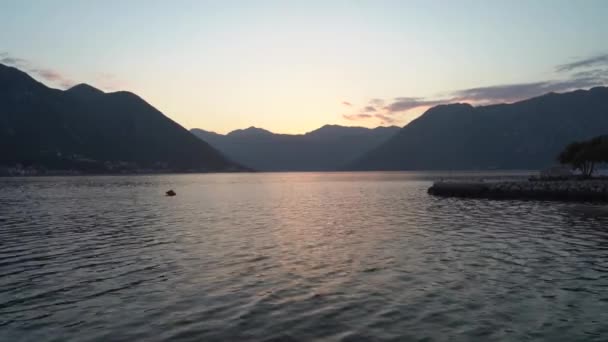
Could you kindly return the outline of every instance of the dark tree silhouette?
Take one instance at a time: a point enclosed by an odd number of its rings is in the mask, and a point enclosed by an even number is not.
[[[588,178],[592,176],[597,164],[608,162],[608,136],[599,136],[587,141],[577,142],[570,143],[558,156],[558,161],[562,164],[569,164],[573,169],[581,171],[584,177]]]

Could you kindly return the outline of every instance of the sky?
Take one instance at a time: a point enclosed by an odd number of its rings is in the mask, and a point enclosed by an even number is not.
[[[434,105],[451,102],[467,102],[479,105],[515,101],[552,91],[559,92],[608,84],[608,0],[564,1],[560,0],[362,1],[330,0],[320,1],[192,0],[158,1],[0,0],[0,63],[16,66],[49,86],[64,89],[79,83],[87,83],[108,92],[122,90],[134,92],[186,128],[200,128],[221,133],[251,126],[261,127],[277,133],[305,133],[327,124],[374,127],[380,125],[404,125]]]

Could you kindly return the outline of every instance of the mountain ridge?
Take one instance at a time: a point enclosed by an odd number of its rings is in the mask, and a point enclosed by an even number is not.
[[[342,168],[346,170],[418,170],[479,169],[522,169],[542,168],[554,164],[556,156],[563,147],[572,141],[585,139],[608,132],[608,87],[595,87],[588,90],[579,90],[563,93],[550,93],[508,104],[499,104],[480,106],[473,106],[469,104],[450,104],[433,107],[401,129],[397,134],[383,144]]]
[[[19,69],[0,64],[0,144],[7,147],[7,152],[0,156],[0,165],[11,168],[24,167],[36,170],[74,170],[86,172],[136,172],[144,169],[150,171],[194,171],[201,172],[246,170],[222,155],[215,149],[172,120],[136,94],[125,91],[106,93],[89,85],[81,84],[64,91],[47,87]]]
[[[372,129],[361,127],[353,127],[334,125],[325,125],[317,129],[303,134],[281,134],[254,127],[230,132],[226,134],[220,134],[195,128],[191,132],[206,141],[233,160],[260,171],[335,171],[342,165],[352,160],[362,153],[377,145],[399,130],[397,126],[385,127],[379,127]],[[251,134],[243,134],[248,130]]]

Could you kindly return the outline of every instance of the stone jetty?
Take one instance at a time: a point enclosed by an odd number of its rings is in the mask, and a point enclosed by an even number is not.
[[[474,182],[443,181],[436,182],[428,189],[428,193],[435,196],[475,198],[502,199],[541,200],[584,201],[608,202],[608,179],[570,180],[538,180],[516,181],[486,182],[482,181]]]

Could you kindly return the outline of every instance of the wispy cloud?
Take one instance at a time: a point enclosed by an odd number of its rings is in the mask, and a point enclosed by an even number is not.
[[[393,124],[399,121],[398,119],[385,114],[379,113],[372,114],[362,113],[356,114],[343,114],[343,118],[350,121],[373,120],[379,120],[381,125]]]
[[[352,105],[353,104],[347,101],[343,101],[342,104],[346,106],[351,107]]]
[[[565,74],[565,79],[543,81],[530,83],[513,84],[484,87],[461,90],[453,92],[452,95],[459,100],[465,100],[478,103],[483,103],[510,102],[541,95],[550,92],[563,92],[572,90],[604,85],[608,83],[608,54],[604,54],[578,60],[573,62],[556,66],[555,70],[559,73]]]
[[[65,88],[69,88],[75,84],[75,82],[57,70],[45,68],[41,68],[30,61],[26,59],[12,56],[7,52],[2,52],[0,55],[0,63],[8,65],[22,69],[29,73],[34,74],[46,81],[53,83]]]
[[[390,113],[407,111],[415,108],[432,106],[444,103],[444,102],[448,100],[428,100],[424,98],[414,97],[401,97],[394,99],[396,100],[385,107],[384,108]]]
[[[414,98],[399,98],[384,108],[390,113],[405,112],[415,108],[436,106],[442,104],[458,102],[469,102],[476,105],[485,105],[497,103],[508,103],[542,95],[551,92],[564,92],[572,90],[604,85],[608,83],[608,79],[605,75],[602,77],[583,77],[563,80],[501,85],[464,89],[451,92],[446,98],[438,99]]]
[[[378,113],[373,115],[375,116],[374,117],[380,120],[380,123],[384,125],[387,124],[393,124],[399,121],[396,118],[386,115]]]
[[[571,71],[575,69],[591,67],[600,66],[608,66],[608,54],[597,55],[592,57],[581,59],[570,63],[559,65],[555,68],[559,72],[564,72]]]
[[[385,100],[384,99],[374,98],[369,101],[369,105],[372,106],[376,107],[380,107],[384,106],[385,102]]]
[[[562,75],[561,79],[549,80],[535,82],[495,85],[456,90],[449,92],[437,97],[400,97],[387,101],[377,98],[370,99],[368,105],[356,111],[361,114],[343,115],[350,120],[369,120],[374,119],[378,120],[383,124],[402,122],[402,114],[416,109],[420,110],[437,105],[459,102],[466,102],[476,105],[486,105],[498,103],[508,103],[542,95],[551,92],[563,92],[600,86],[608,85],[608,54],[603,54],[556,66],[555,70]]]
[[[396,114],[420,107],[429,107],[451,101],[449,100],[427,100],[423,98],[407,97],[400,97],[395,99],[387,105],[385,100],[381,99],[373,99],[369,101],[369,105],[362,108],[353,114],[344,114],[343,118],[351,121],[376,120],[382,125],[399,123],[402,119]]]
[[[72,86],[76,83],[58,72],[59,71],[48,69],[34,68],[32,69],[28,69],[29,72],[34,73],[38,75],[42,78],[50,82],[56,83],[62,87],[67,88]]]
[[[606,82],[600,79],[584,77],[585,78],[529,83],[503,85],[466,89],[453,92],[454,100],[472,102],[476,104],[488,104],[502,102],[511,102],[537,96],[551,92],[562,92],[577,89],[603,85]]]
[[[9,56],[7,53],[2,53],[0,56],[2,56],[1,60],[0,58],[0,63],[1,63],[13,66],[21,66],[26,64],[27,62],[26,60],[19,58]]]
[[[349,114],[351,115],[345,114],[344,113],[343,118],[347,120],[354,121],[366,119],[369,119],[373,117],[374,116],[370,114],[361,113],[357,114]]]
[[[573,74],[573,78],[574,77],[578,79],[585,79],[608,80],[608,67],[604,68],[600,68],[588,70],[580,71]]]

